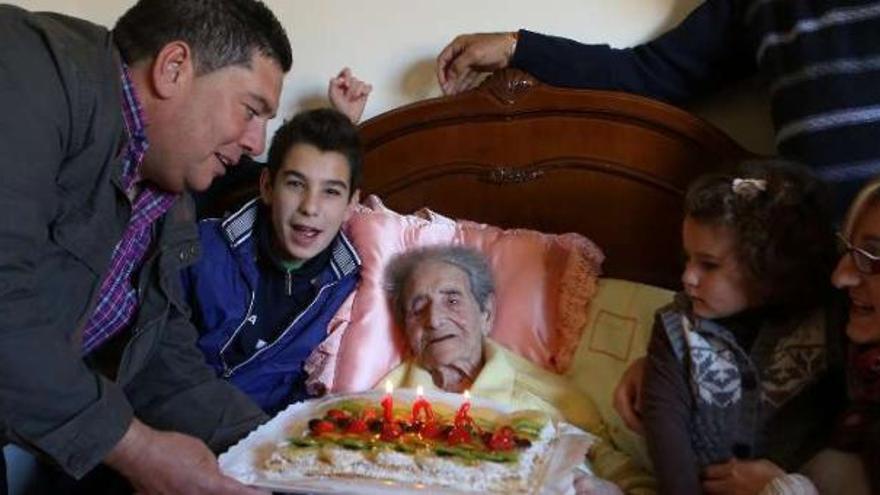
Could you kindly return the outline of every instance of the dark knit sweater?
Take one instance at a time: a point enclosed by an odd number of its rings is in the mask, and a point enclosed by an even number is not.
[[[588,45],[522,30],[511,65],[529,72],[546,83],[560,86],[620,90],[678,103],[707,92],[732,79],[759,72],[770,91],[776,139],[781,156],[811,165],[818,174],[849,195],[855,186],[880,171],[880,2],[874,0],[707,0],[674,29],[649,43],[627,49],[613,49],[605,45]]]
[[[701,494],[699,474],[707,466],[737,458],[744,459],[767,458],[787,470],[796,469],[826,444],[835,415],[845,402],[839,325],[819,312],[809,318],[784,318],[767,310],[720,320],[705,320],[691,317],[687,298],[679,294],[675,303],[659,311],[649,347],[643,399],[643,410],[647,442],[657,475],[660,493]]]

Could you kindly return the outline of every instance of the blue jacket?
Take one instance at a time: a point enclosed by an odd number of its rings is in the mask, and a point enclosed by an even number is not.
[[[314,348],[325,339],[329,322],[357,284],[361,260],[342,232],[332,244],[330,260],[314,279],[319,288],[315,299],[289,323],[287,327],[275,341],[256,351],[248,359],[235,366],[228,365],[225,353],[242,327],[256,319],[253,313],[254,301],[260,277],[257,261],[257,237],[254,232],[260,206],[256,198],[225,219],[208,219],[200,222],[199,229],[202,247],[202,258],[183,272],[183,282],[193,313],[193,319],[200,332],[198,343],[208,362],[219,375],[229,380],[253,399],[267,412],[275,412],[290,403],[305,398],[303,363]]]

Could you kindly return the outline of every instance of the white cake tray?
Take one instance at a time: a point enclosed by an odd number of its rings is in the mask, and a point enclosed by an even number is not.
[[[333,478],[298,477],[293,473],[282,480],[270,476],[261,468],[265,461],[272,453],[278,443],[291,436],[292,432],[301,430],[304,424],[329,403],[344,398],[366,399],[378,405],[385,392],[372,391],[358,394],[330,395],[320,399],[292,404],[269,421],[255,430],[219,457],[220,469],[227,475],[245,484],[284,493],[386,495],[422,493],[434,495],[469,495],[475,492],[456,490],[439,486],[355,478],[351,479]],[[566,423],[558,423],[556,439],[548,452],[550,459],[539,468],[533,481],[533,493],[566,495],[573,493],[573,469],[583,463],[587,451],[595,440],[594,436]],[[458,407],[462,400],[462,395],[428,391],[424,396],[432,403],[444,403],[453,409]],[[510,408],[484,399],[472,398],[472,409],[493,409],[503,413],[511,412]],[[394,391],[394,398],[409,402],[415,399],[415,392],[410,389],[399,389]]]

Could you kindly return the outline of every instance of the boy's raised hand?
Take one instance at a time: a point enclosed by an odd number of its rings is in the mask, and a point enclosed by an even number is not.
[[[330,79],[328,87],[328,96],[333,107],[344,114],[356,125],[360,120],[369,96],[372,90],[372,86],[354,76],[349,68],[345,66],[338,75]]]

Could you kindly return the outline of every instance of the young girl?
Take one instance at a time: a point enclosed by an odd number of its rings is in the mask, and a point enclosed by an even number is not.
[[[821,184],[798,166],[774,161],[756,161],[740,164],[733,173],[703,176],[691,186],[686,197],[683,243],[687,258],[682,280],[684,291],[676,296],[674,303],[658,311],[648,353],[642,403],[646,436],[661,493],[684,495],[702,492],[700,474],[706,467],[735,459],[766,458],[789,471],[801,465],[819,449],[835,412],[828,404],[841,404],[842,376],[827,345],[835,338],[822,308],[830,294],[829,277],[835,262],[835,244]]]
[[[845,332],[849,341],[846,365],[849,404],[837,420],[827,448],[806,465],[803,471],[810,479],[798,474],[785,474],[776,466],[762,460],[738,463],[735,477],[725,464],[708,469],[709,477],[724,483],[734,491],[742,493],[759,487],[761,495],[815,495],[819,493],[845,493],[849,495],[866,495],[880,492],[880,180],[875,180],[863,188],[850,207],[840,236],[843,252],[832,276],[834,285],[847,291],[849,298],[849,316]]]

